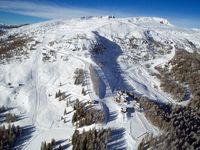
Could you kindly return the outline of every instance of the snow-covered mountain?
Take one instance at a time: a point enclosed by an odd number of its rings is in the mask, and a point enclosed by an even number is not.
[[[7,33],[7,30],[15,28],[18,28],[26,25],[28,24],[16,25],[9,25],[0,23],[0,36],[4,34],[6,31]]]
[[[174,57],[176,49],[184,49],[190,52],[200,53],[200,31],[198,30],[180,28],[173,25],[167,20],[162,18],[143,17],[133,18],[116,18],[112,16],[105,17],[83,17],[79,19],[63,20],[55,20],[24,26],[17,28],[11,29],[0,37],[0,100],[0,106],[5,106],[12,109],[8,111],[15,114],[20,118],[14,124],[24,127],[28,127],[32,129],[22,145],[17,145],[23,149],[40,149],[42,141],[49,141],[53,138],[59,141],[61,145],[65,145],[65,149],[73,149],[70,140],[74,132],[77,127],[71,123],[74,112],[73,105],[77,99],[82,102],[90,102],[95,109],[103,110],[104,114],[104,122],[78,128],[80,131],[94,128],[99,129],[104,128],[118,129],[122,129],[117,138],[108,144],[109,149],[123,148],[132,150],[137,148],[143,137],[147,134],[159,135],[162,132],[147,119],[142,111],[137,111],[135,101],[118,103],[115,100],[121,91],[126,91],[137,95],[141,95],[162,103],[177,104],[168,94],[162,91],[160,87],[160,80],[151,74],[159,72],[153,67],[165,64]],[[84,84],[74,85],[77,68],[83,70]],[[63,100],[54,96],[60,92],[64,94]],[[126,113],[120,112],[125,108],[127,110],[136,109]],[[122,94],[124,99],[129,96]],[[87,91],[85,95],[83,91]]]

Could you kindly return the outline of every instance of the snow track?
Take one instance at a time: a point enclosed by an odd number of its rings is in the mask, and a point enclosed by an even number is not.
[[[93,63],[92,64],[84,59],[75,55],[70,54],[70,57],[76,58],[84,64],[85,76],[85,80],[87,81],[86,86],[87,84],[87,90],[92,91],[89,94],[90,99],[94,100],[98,100],[99,98],[95,95],[93,90],[92,85],[90,78],[89,67],[91,65],[93,65],[94,69],[95,69],[98,76],[104,83],[106,87],[105,96],[100,100],[99,100],[101,104],[105,114],[105,127],[118,128],[122,128],[127,127],[125,128],[126,132],[126,136],[123,138],[127,138],[127,143],[124,145],[128,144],[127,146],[130,150],[135,149],[133,145],[137,144],[142,138],[142,136],[143,136],[148,133],[152,133],[154,131],[154,127],[149,125],[147,121],[144,118],[143,114],[139,114],[139,116],[137,112],[135,114],[135,118],[138,123],[133,125],[131,123],[131,119],[126,121],[123,119],[127,118],[120,112],[121,108],[119,105],[114,102],[114,99],[115,95],[112,91],[109,84],[107,79],[102,70],[99,66]],[[138,125],[143,127],[140,134],[138,135],[134,135],[134,133],[131,133],[131,130],[134,130],[136,124],[136,126]],[[69,56],[67,53],[58,51],[51,47],[46,45],[46,48],[52,50],[57,53],[62,55]],[[144,79],[147,80],[147,76],[143,70],[136,67],[135,71],[143,71],[142,76],[144,76]],[[141,82],[141,79],[140,81],[137,82]],[[132,83],[131,80],[130,83]],[[102,92],[104,91],[99,91]]]
[[[126,80],[128,80],[128,83],[133,87],[134,87],[137,92],[149,97],[150,98],[155,99],[153,100],[163,101],[164,103],[169,102],[167,103],[175,104],[175,102],[169,97],[168,97],[161,92],[160,90],[153,87],[153,85],[157,85],[156,84],[153,79],[149,75],[143,67],[142,65],[136,65],[135,67],[131,69],[130,73],[128,73],[125,75],[124,75]]]
[[[105,122],[102,124],[87,126],[82,128],[88,129],[93,127],[100,128],[106,128],[110,127],[122,132],[119,139],[112,142],[115,144],[119,143],[129,150],[134,150],[145,135],[151,133],[156,135],[160,132],[152,125],[148,121],[143,113],[137,111],[133,112],[129,116],[121,112],[121,105],[115,102],[116,91],[118,88],[138,93],[151,99],[165,103],[176,104],[170,97],[159,88],[159,81],[154,78],[150,73],[158,73],[154,66],[163,65],[169,61],[175,54],[175,47],[183,48],[193,53],[194,49],[188,41],[196,45],[197,51],[200,46],[200,32],[196,30],[182,29],[171,25],[167,20],[160,18],[120,18],[98,17],[90,17],[92,18],[65,20],[49,21],[42,23],[24,26],[20,28],[10,30],[7,36],[14,34],[26,35],[34,38],[31,44],[35,50],[30,50],[27,58],[23,58],[21,62],[14,58],[6,65],[0,64],[0,105],[3,105],[15,108],[13,112],[20,116],[23,115],[25,118],[15,123],[24,126],[33,126],[36,130],[30,135],[33,136],[25,141],[23,149],[32,150],[40,149],[40,143],[45,140],[50,141],[52,137],[58,140],[63,140],[71,138],[75,129],[71,123],[71,119],[73,115],[73,108],[70,106],[66,107],[66,101],[60,101],[54,97],[59,90],[69,95],[69,100],[74,101],[77,97],[81,100],[97,100],[100,104],[98,108],[103,109],[105,114]],[[85,96],[81,94],[82,86],[78,86],[74,85],[74,72],[76,68],[82,68],[84,71],[84,78],[85,84],[84,88],[89,93]],[[90,64],[95,70],[97,75],[100,79],[100,97],[95,94],[90,72]],[[157,48],[151,49],[154,41],[172,47],[170,55],[167,50],[161,54]],[[99,55],[94,56],[93,50],[100,51]],[[150,56],[148,61],[143,61],[146,55]],[[63,114],[65,108],[69,114],[64,116]],[[70,141],[65,141],[63,144],[67,145]],[[61,120],[62,115],[66,121]],[[151,68],[145,68],[147,64]],[[68,149],[72,149],[71,145]],[[104,50],[102,54],[101,50]],[[43,61],[44,57],[46,61]]]

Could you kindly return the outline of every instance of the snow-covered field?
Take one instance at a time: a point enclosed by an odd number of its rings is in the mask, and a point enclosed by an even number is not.
[[[189,51],[196,51],[200,46],[200,32],[196,30],[184,29],[173,26],[167,20],[160,18],[124,18],[94,17],[87,19],[87,18],[67,20],[59,20],[51,21],[25,26],[15,29],[10,30],[3,38],[16,33],[20,34],[24,34],[33,38],[37,43],[34,50],[30,51],[30,58],[24,59],[22,63],[13,58],[13,60],[7,64],[0,64],[0,106],[13,107],[10,111],[24,118],[14,123],[23,126],[33,126],[34,130],[30,138],[25,141],[23,149],[33,150],[40,149],[41,141],[49,141],[53,138],[60,140],[62,145],[66,145],[66,148],[71,149],[70,140],[76,128],[71,122],[73,111],[73,106],[66,106],[66,101],[60,101],[54,97],[59,90],[68,94],[68,100],[72,102],[78,98],[80,101],[97,100],[100,102],[98,107],[105,111],[106,123],[93,125],[81,128],[89,129],[94,127],[99,128],[104,128],[125,129],[122,138],[113,142],[120,143],[118,148],[123,147],[132,150],[136,149],[145,134],[153,133],[155,135],[159,135],[159,130],[156,128],[147,120],[142,112],[136,111],[132,112],[129,116],[121,112],[121,105],[114,101],[118,89],[134,92],[165,103],[175,103],[170,97],[159,88],[159,81],[149,73],[157,72],[154,67],[168,62],[175,55],[175,47],[187,49]],[[86,84],[84,88],[90,92],[86,95],[81,94],[82,89],[82,85],[74,85],[74,72],[77,68],[82,68],[85,72],[85,78]],[[94,67],[101,80],[100,94],[101,99],[95,94],[91,79],[89,67],[91,65]],[[99,54],[94,54],[93,49],[99,49],[104,51]],[[65,109],[69,112],[64,118],[65,122],[61,119]],[[50,56],[47,61],[43,61],[46,55]],[[148,55],[148,60],[143,59]],[[197,47],[195,49],[191,43]],[[148,64],[149,68],[144,67]],[[153,45],[148,43],[155,43]]]

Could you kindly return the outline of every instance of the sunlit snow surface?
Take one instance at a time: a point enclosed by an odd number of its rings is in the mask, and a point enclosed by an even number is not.
[[[187,40],[191,41],[198,48],[200,45],[200,34],[199,30],[181,29],[170,24],[167,20],[160,18],[127,18],[121,19],[105,17],[95,17],[87,19],[87,18],[68,20],[58,20],[45,22],[26,26],[11,30],[6,36],[14,33],[23,34],[33,37],[34,40],[39,42],[36,46],[36,50],[30,51],[30,58],[20,62],[14,59],[8,64],[4,65],[0,65],[0,105],[3,105],[14,108],[10,111],[23,118],[15,123],[24,126],[33,126],[35,131],[31,134],[31,138],[27,139],[23,147],[24,149],[33,150],[40,149],[41,142],[46,140],[49,141],[53,138],[63,141],[62,145],[67,145],[67,149],[72,149],[72,146],[68,146],[71,137],[75,129],[71,122],[72,112],[65,116],[66,124],[61,119],[66,105],[66,101],[58,101],[55,97],[55,93],[60,90],[70,95],[70,100],[74,102],[77,98],[82,101],[93,100],[98,100],[101,102],[96,107],[105,111],[105,123],[81,128],[87,130],[94,127],[99,128],[105,128],[110,127],[116,129],[124,129],[122,138],[112,142],[120,145],[119,148],[136,149],[143,136],[147,133],[159,134],[159,131],[147,121],[143,113],[135,111],[128,117],[121,112],[121,106],[114,101],[117,89],[122,89],[132,91],[147,96],[152,99],[168,103],[175,103],[168,95],[155,86],[159,87],[159,81],[149,73],[157,71],[153,67],[167,62],[175,55],[175,45],[184,48],[189,51],[193,51]],[[157,55],[152,54],[151,50],[147,49],[141,45],[139,49],[133,49],[130,51],[129,47],[125,44],[130,38],[143,39],[147,39],[147,32],[149,37],[161,43],[168,41],[172,47],[171,53],[163,55]],[[85,87],[90,93],[84,97],[81,93],[82,87],[74,85],[74,72],[76,68],[81,68],[85,70],[87,83]],[[93,65],[101,79],[100,88],[100,99],[95,95],[90,77],[89,70],[89,65]],[[95,45],[103,45],[106,52],[94,56],[91,52]],[[55,55],[51,57],[49,61],[45,62],[42,61],[43,53],[47,53],[51,51],[55,52]],[[144,61],[143,56],[149,53],[152,57],[147,61]],[[67,112],[73,111],[72,107],[67,107]],[[150,64],[150,68],[145,67],[146,64]],[[7,84],[12,83],[12,87]]]

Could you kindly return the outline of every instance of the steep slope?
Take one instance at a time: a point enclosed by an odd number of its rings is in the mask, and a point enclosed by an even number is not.
[[[159,88],[160,84],[158,79],[151,75],[157,72],[154,67],[165,63],[172,59],[177,48],[199,53],[200,43],[200,31],[178,28],[170,24],[167,20],[160,18],[124,18],[102,17],[93,17],[89,18],[84,18],[68,20],[56,20],[25,26],[15,29],[10,30],[5,34],[1,36],[1,44],[14,35],[19,38],[22,37],[28,37],[32,39],[27,42],[25,46],[13,49],[14,53],[22,49],[27,50],[26,57],[23,53],[18,56],[6,57],[2,57],[0,68],[0,105],[15,108],[10,111],[24,118],[14,123],[23,126],[34,126],[36,131],[31,134],[31,139],[24,141],[23,149],[39,149],[41,142],[45,140],[49,141],[54,138],[67,148],[71,149],[70,140],[65,140],[71,138],[76,128],[71,122],[74,112],[73,105],[77,98],[82,102],[93,101],[95,108],[103,110],[105,114],[105,121],[102,123],[94,124],[80,128],[80,131],[92,128],[107,128],[122,129],[117,134],[119,137],[109,143],[108,148],[113,149],[119,148],[135,149],[145,135],[152,133],[156,135],[160,134],[159,130],[155,127],[147,120],[142,111],[137,111],[135,107],[133,109],[134,101],[118,103],[115,100],[117,96],[117,91],[126,91],[138,95],[142,95],[163,103],[175,104],[177,103]],[[84,84],[75,85],[74,73],[78,68],[84,70]],[[65,95],[63,99],[54,97],[59,90]],[[124,113],[120,111],[125,107],[130,109],[130,113]],[[91,74],[91,66],[95,71]],[[83,88],[87,94],[82,94]],[[96,81],[92,76],[97,76]],[[0,44],[0,48],[5,48]],[[66,109],[67,113],[63,113]]]

